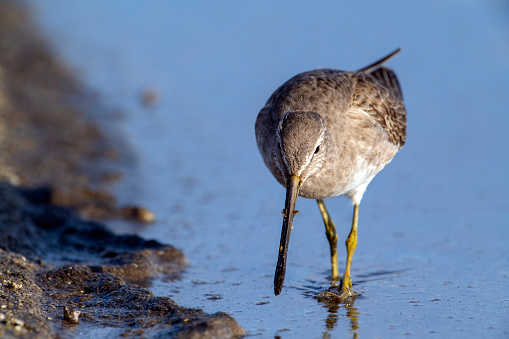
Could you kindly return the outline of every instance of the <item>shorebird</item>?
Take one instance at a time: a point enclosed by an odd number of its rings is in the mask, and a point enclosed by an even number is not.
[[[333,282],[341,279],[338,268],[336,227],[330,216],[323,199],[343,195],[351,199],[354,209],[351,230],[346,241],[347,254],[346,267],[342,279],[341,295],[346,297],[353,294],[352,281],[350,274],[352,260],[357,243],[357,229],[359,204],[369,183],[393,158],[406,141],[406,115],[401,88],[394,72],[382,64],[402,49],[398,49],[387,56],[355,72],[326,69],[319,69],[298,74],[286,82],[273,93],[257,116],[255,127],[257,145],[265,164],[279,183],[287,188],[279,252],[274,281],[274,295],[280,294],[284,282],[290,233],[293,228],[293,220],[297,196],[316,200],[323,219],[330,247]]]

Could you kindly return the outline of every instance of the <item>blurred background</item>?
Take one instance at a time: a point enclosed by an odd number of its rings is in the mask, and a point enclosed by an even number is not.
[[[356,335],[363,337],[436,336],[443,337],[509,337],[509,246],[508,113],[506,98],[509,92],[509,4],[504,1],[359,1],[354,3],[287,1],[237,2],[97,1],[27,0],[28,7],[59,55],[119,118],[114,127],[125,137],[137,161],[126,179],[116,188],[119,202],[143,204],[155,212],[159,221],[147,227],[115,222],[109,225],[118,233],[134,233],[180,247],[191,261],[187,271],[175,280],[163,276],[148,287],[158,295],[168,296],[185,306],[203,308],[206,312],[227,311],[253,335],[261,337],[318,337]],[[363,294],[350,306],[320,304],[314,297],[329,287],[329,248],[316,202],[299,198],[290,247],[286,282],[282,295],[274,298],[272,283],[277,256],[285,192],[264,166],[255,143],[254,120],[271,93],[288,78],[303,71],[319,68],[357,70],[401,46],[404,50],[387,63],[399,76],[408,113],[407,144],[388,167],[371,182],[360,207],[359,240],[352,271],[355,289]],[[343,196],[326,202],[339,229],[340,266],[344,266],[344,241],[350,228],[352,208]]]

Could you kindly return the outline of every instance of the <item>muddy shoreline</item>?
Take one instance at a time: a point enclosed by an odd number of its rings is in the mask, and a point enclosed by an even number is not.
[[[27,12],[14,1],[0,0],[0,319],[0,337],[50,338],[55,337],[111,336],[144,337],[239,337],[246,332],[233,318],[224,313],[207,314],[201,310],[181,307],[169,298],[157,297],[141,286],[148,279],[164,274],[178,274],[186,265],[185,254],[172,246],[130,235],[116,236],[99,221],[104,218],[125,218],[137,222],[150,221],[150,213],[141,207],[118,206],[107,186],[122,177],[122,166],[131,161],[129,155],[118,152],[119,138],[104,131],[96,112],[88,112],[82,107],[94,107],[94,96],[87,91],[67,68],[56,60],[46,42],[38,36]]]

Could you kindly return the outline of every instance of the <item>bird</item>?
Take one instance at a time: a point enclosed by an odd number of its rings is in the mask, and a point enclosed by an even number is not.
[[[274,280],[274,292],[276,296],[281,293],[285,277],[288,247],[294,216],[297,197],[316,199],[324,223],[331,254],[332,281],[341,281],[340,290],[342,297],[354,296],[351,275],[352,260],[357,244],[357,235],[359,206],[366,188],[375,176],[390,162],[406,142],[406,111],[399,82],[394,71],[383,64],[402,50],[398,48],[390,54],[371,64],[356,71],[344,71],[333,69],[318,69],[297,74],[274,91],[256,117],[255,132],[257,146],[266,166],[278,182],[286,188],[286,195],[279,251]],[[323,200],[340,195],[348,197],[354,206],[351,230],[346,240],[346,266],[343,276],[339,276],[336,227]]]

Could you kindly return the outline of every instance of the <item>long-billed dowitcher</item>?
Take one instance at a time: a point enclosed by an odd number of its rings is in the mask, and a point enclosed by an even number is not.
[[[330,248],[333,280],[339,280],[336,228],[322,199],[345,194],[354,204],[352,228],[346,241],[347,259],[342,284],[342,296],[349,296],[353,293],[350,271],[352,259],[357,243],[357,229],[359,204],[369,183],[392,159],[406,141],[406,112],[399,83],[394,72],[382,64],[401,50],[399,49],[380,60],[355,72],[326,69],[319,69],[298,74],[286,82],[273,93],[259,113],[255,125],[257,144],[265,164],[279,183],[286,187],[286,199],[279,253],[274,282],[274,291],[277,296],[281,292],[285,276],[287,253],[290,235],[293,225],[297,196],[316,199],[323,219]]]

